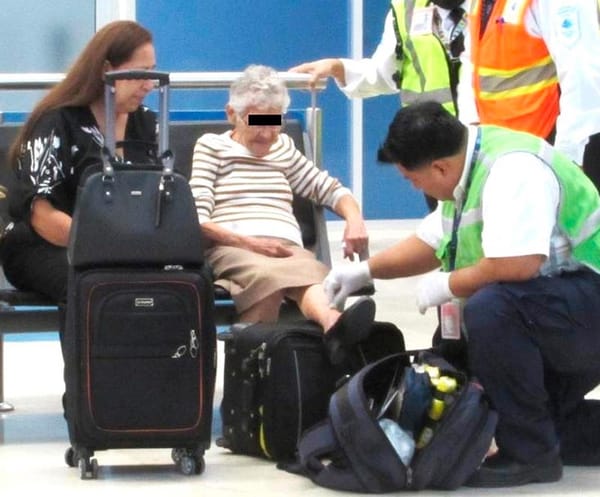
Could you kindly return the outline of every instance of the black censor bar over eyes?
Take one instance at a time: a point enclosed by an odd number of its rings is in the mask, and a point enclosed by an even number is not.
[[[248,126],[281,126],[282,122],[282,118],[281,114],[248,114]]]

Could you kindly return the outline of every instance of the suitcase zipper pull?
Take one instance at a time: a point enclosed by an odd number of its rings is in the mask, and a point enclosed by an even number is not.
[[[182,345],[178,347],[171,357],[171,358],[176,359],[178,359],[182,357],[186,354],[187,350],[187,346],[186,345]]]
[[[189,354],[191,358],[196,358],[198,354],[199,344],[196,332],[194,329],[190,330],[190,335],[189,348],[185,345],[180,345],[173,354],[170,358],[178,359],[186,355],[189,349]]]
[[[192,358],[196,358],[199,346],[199,345],[196,332],[194,329],[190,330],[190,345],[189,349],[190,351],[190,355]]]

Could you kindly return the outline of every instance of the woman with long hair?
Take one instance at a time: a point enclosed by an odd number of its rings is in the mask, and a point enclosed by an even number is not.
[[[16,189],[9,194],[11,215],[15,221],[2,240],[0,254],[7,279],[17,288],[38,292],[59,303],[65,301],[67,281],[67,246],[78,184],[86,168],[100,165],[105,132],[104,73],[108,71],[132,69],[153,69],[156,65],[152,34],[134,21],[116,21],[106,25],[94,35],[65,76],[34,108],[9,151],[9,159],[16,176]],[[144,162],[157,152],[155,148],[157,123],[155,114],[142,105],[143,99],[153,87],[153,82],[146,80],[123,80],[116,83],[114,120],[118,155],[123,161]]]

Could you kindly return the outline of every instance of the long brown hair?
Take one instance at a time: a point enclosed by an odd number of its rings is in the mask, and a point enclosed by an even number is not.
[[[106,69],[107,61],[113,67],[121,65],[131,58],[135,50],[141,46],[152,41],[152,36],[150,32],[139,24],[133,21],[115,21],[106,25],[98,31],[88,43],[69,70],[62,81],[52,88],[46,96],[35,106],[26,122],[10,148],[9,156],[10,164],[16,165],[23,143],[29,138],[41,116],[47,112],[60,107],[89,105],[101,98],[104,92],[103,75]]]

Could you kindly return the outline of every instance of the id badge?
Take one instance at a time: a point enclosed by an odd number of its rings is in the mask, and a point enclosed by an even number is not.
[[[452,300],[441,305],[441,335],[443,339],[458,340],[461,338],[461,306],[459,300]]]
[[[412,36],[426,35],[434,33],[434,21],[435,7],[422,7],[420,8],[415,8],[412,18],[409,34]]]

